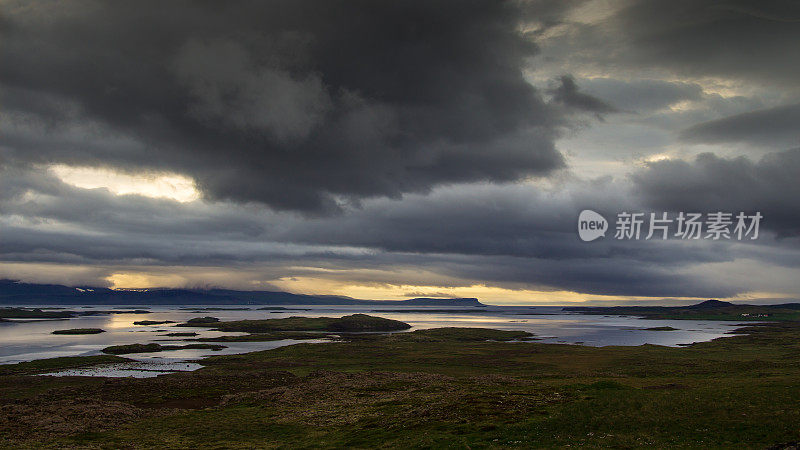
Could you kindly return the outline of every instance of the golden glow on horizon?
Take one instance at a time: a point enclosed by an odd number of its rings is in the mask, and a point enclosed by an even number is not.
[[[48,169],[63,182],[84,189],[91,189],[104,188],[116,195],[133,194],[156,198],[167,198],[181,202],[190,202],[200,198],[200,194],[191,178],[172,173],[150,173],[128,174],[102,168],[78,167],[63,165],[53,165]]]
[[[600,302],[651,302],[660,298],[645,297],[594,295],[562,290],[550,291],[546,290],[510,289],[479,284],[468,286],[447,286],[381,283],[358,283],[313,277],[287,277],[268,281],[267,291],[277,289],[298,294],[321,295],[335,295],[368,300],[401,300],[416,297],[429,297],[442,298],[455,297],[478,298],[482,303],[500,305],[518,305],[531,304],[554,305],[569,303]],[[175,274],[156,274],[149,272],[117,272],[106,278],[113,289],[141,289],[161,287],[181,288],[191,284],[191,279],[186,276]],[[680,301],[701,301],[707,298],[682,297],[668,299]],[[242,289],[266,289],[262,286],[254,285]],[[227,286],[234,289],[238,286]]]
[[[643,303],[667,305],[703,301],[709,297],[655,297],[596,295],[560,290],[555,291],[505,288],[480,285],[454,287],[431,284],[397,284],[374,282],[352,282],[313,277],[290,277],[275,279],[258,279],[258,271],[228,271],[213,267],[161,267],[157,273],[145,267],[118,270],[109,276],[100,275],[101,269],[90,266],[65,266],[57,264],[0,263],[0,278],[17,279],[32,283],[51,283],[71,285],[106,285],[115,289],[177,288],[210,286],[246,290],[281,290],[299,294],[324,295],[340,295],[359,299],[382,300],[400,300],[415,297],[474,297],[487,304],[504,305],[556,305],[569,303],[622,304]],[[768,299],[775,299],[779,302],[791,301],[797,296],[789,292],[771,291],[753,291],[730,297],[716,297],[720,300],[738,302]]]
[[[651,301],[658,298],[643,297],[594,295],[562,290],[551,291],[543,290],[509,289],[478,284],[470,286],[448,287],[429,285],[359,284],[305,277],[293,277],[270,281],[271,284],[289,292],[320,295],[339,295],[361,299],[400,300],[415,297],[474,297],[487,304],[504,305],[535,304],[555,304],[593,302],[614,302]],[[704,298],[682,297],[669,300],[707,300]]]
[[[160,275],[145,273],[129,273],[114,273],[106,278],[112,289],[142,289],[160,287],[180,287],[185,286],[186,281],[183,277],[173,274],[166,274]]]

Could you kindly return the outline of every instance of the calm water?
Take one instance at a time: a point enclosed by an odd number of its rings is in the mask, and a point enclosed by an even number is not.
[[[286,306],[304,311],[260,311],[256,305],[245,311],[208,311],[188,310],[183,307],[135,307],[152,311],[147,314],[118,314],[82,317],[63,320],[43,320],[0,323],[0,364],[66,356],[100,355],[103,348],[112,345],[138,343],[185,344],[184,338],[164,336],[170,332],[197,332],[200,338],[242,333],[224,333],[201,328],[176,327],[172,324],[141,326],[132,322],[146,320],[184,322],[193,317],[212,316],[225,320],[280,318],[294,315],[311,317],[328,316],[334,317],[360,312],[405,321],[414,327],[410,330],[441,327],[479,327],[509,330],[524,330],[535,334],[542,342],[580,344],[593,346],[650,344],[672,346],[710,340],[724,335],[737,327],[735,323],[713,321],[647,320],[634,317],[582,315],[562,312],[560,307],[500,307],[474,308],[475,312],[465,313],[463,308],[451,308],[452,312],[419,312],[427,308],[414,307]],[[61,372],[56,375],[137,376],[150,376],[182,370],[194,370],[200,367],[195,361],[209,355],[231,354],[270,349],[302,341],[288,340],[263,342],[222,343],[228,347],[220,351],[202,350],[182,350],[124,356],[138,362],[105,366],[99,369],[79,369]],[[107,332],[94,335],[53,335],[51,331],[70,328],[102,328]],[[67,307],[75,311],[109,310],[114,306],[99,306],[91,308]],[[651,331],[644,328],[670,326],[679,331]],[[439,311],[449,308],[431,307],[426,309]]]

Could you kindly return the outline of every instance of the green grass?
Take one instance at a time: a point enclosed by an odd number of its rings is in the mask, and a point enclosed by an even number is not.
[[[509,341],[531,339],[535,336],[527,331],[509,331],[479,328],[445,327],[444,328],[424,329],[409,333],[399,334],[392,337],[392,339],[411,342],[473,342],[496,341]]]
[[[12,364],[8,364],[0,365],[0,376],[11,375],[27,375],[75,368],[92,366],[100,364],[115,363],[130,361],[129,359],[121,357],[108,355],[96,355],[98,356],[66,357],[52,358]]]
[[[52,334],[61,335],[78,335],[95,334],[104,333],[105,330],[97,328],[75,328],[77,329],[72,329],[56,330],[52,332]]]
[[[0,417],[0,447],[179,448],[557,448],[763,448],[800,439],[800,324],[787,321],[748,327],[729,337],[681,348],[647,345],[632,347],[595,347],[527,342],[528,335],[494,330],[448,328],[382,335],[353,335],[351,341],[297,345],[248,354],[216,356],[203,360],[204,370],[140,380],[54,379],[0,372],[0,408],[13,408],[16,422]],[[47,425],[56,419],[71,427],[54,429]],[[76,404],[86,406],[79,415],[67,412]]]

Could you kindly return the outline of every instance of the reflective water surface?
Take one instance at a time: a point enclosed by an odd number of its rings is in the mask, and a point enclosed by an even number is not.
[[[492,306],[481,308],[346,306],[284,306],[298,309],[276,311],[258,310],[259,306],[233,306],[229,308],[250,308],[245,310],[203,310],[199,307],[137,307],[151,311],[146,314],[117,314],[90,316],[59,320],[16,321],[0,323],[0,364],[66,356],[85,356],[102,354],[101,350],[107,346],[137,343],[186,344],[185,337],[171,337],[165,335],[176,332],[197,332],[194,338],[241,334],[212,331],[205,328],[174,327],[178,324],[194,317],[211,316],[224,320],[259,319],[299,316],[314,317],[326,316],[335,317],[356,313],[366,313],[403,321],[413,325],[411,330],[441,327],[478,327],[511,330],[524,330],[535,334],[540,342],[577,344],[594,346],[651,344],[674,346],[709,340],[722,336],[738,327],[738,323],[714,321],[650,320],[625,316],[594,316],[562,312],[560,307],[524,307]],[[224,350],[183,350],[123,355],[137,362],[110,365],[99,368],[81,369],[60,372],[53,375],[128,376],[144,377],[184,370],[194,370],[202,366],[193,362],[209,355],[232,354],[271,349],[300,342],[325,342],[287,340],[266,342],[226,342]],[[102,328],[106,333],[90,335],[53,335],[51,331],[71,328]],[[112,306],[66,308],[75,311],[108,310],[116,308]],[[133,322],[145,320],[176,322],[157,325],[134,325]],[[671,326],[677,331],[653,331],[645,328]]]

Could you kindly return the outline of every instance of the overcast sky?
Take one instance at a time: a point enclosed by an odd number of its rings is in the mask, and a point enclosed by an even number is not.
[[[490,303],[671,302],[710,298],[769,302],[800,297],[800,10],[795,1],[638,0],[538,1],[332,1],[1,1],[0,16],[0,277],[37,282],[123,287],[230,287],[392,299],[419,296],[475,296]],[[599,211],[613,223],[618,212],[759,212],[764,216],[757,240],[614,240],[613,231],[593,243],[579,240],[576,219],[583,208]]]

